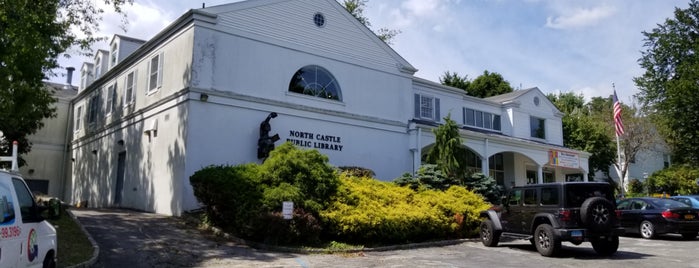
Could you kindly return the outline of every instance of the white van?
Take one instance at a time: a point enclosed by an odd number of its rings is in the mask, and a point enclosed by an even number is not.
[[[56,229],[40,215],[41,211],[27,185],[19,173],[17,166],[17,142],[13,142],[13,155],[9,157],[0,157],[0,161],[12,161],[12,170],[0,170],[0,267],[56,267],[57,255],[57,242]]]

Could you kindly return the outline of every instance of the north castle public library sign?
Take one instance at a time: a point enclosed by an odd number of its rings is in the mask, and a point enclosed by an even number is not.
[[[324,134],[293,130],[289,130],[289,138],[286,139],[286,141],[298,146],[309,148],[339,151],[342,151],[343,147],[341,138],[340,136],[336,136]]]

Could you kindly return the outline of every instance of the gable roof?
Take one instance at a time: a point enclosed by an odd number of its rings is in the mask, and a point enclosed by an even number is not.
[[[492,101],[494,102],[501,103],[511,101],[516,99],[523,95],[535,90],[540,92],[540,91],[537,87],[533,87],[533,88],[518,90],[509,93],[488,97],[484,99]]]
[[[402,72],[411,75],[418,70],[414,67],[369,29],[352,15],[339,3],[335,0],[249,0],[204,8],[196,10],[215,15],[217,27],[225,28],[236,34],[315,54],[364,66]],[[322,26],[314,26],[314,17],[317,13],[324,16],[326,23]]]

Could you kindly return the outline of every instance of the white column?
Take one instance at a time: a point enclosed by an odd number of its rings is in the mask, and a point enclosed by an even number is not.
[[[583,172],[583,178],[584,182],[588,182],[588,172]]]
[[[489,175],[489,167],[488,158],[486,157],[481,157],[482,169],[482,173],[486,175]]]
[[[541,184],[542,182],[543,184],[543,167],[542,165],[538,165],[537,168],[538,177],[537,178],[537,183]]]

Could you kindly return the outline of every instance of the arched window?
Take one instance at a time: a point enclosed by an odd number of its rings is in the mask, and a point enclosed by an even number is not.
[[[315,65],[308,65],[298,70],[293,76],[289,85],[289,91],[302,94],[309,95],[321,98],[342,101],[342,94],[338,83],[332,74],[322,67]]]

